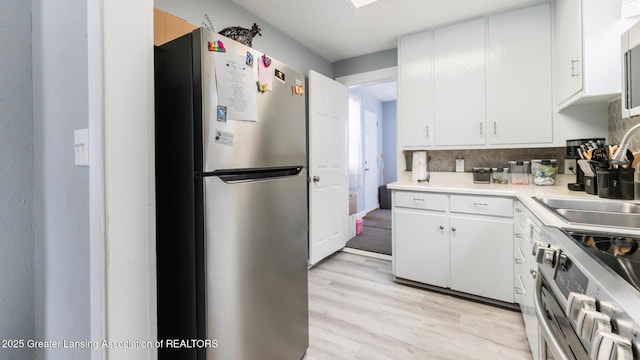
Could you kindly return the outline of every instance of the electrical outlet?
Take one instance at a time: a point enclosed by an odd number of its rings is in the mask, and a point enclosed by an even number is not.
[[[564,173],[567,174],[575,174],[577,170],[576,165],[577,167],[577,164],[576,159],[565,159],[564,162]]]

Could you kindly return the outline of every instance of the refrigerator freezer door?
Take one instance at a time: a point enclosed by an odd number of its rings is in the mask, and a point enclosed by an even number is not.
[[[298,176],[253,181],[225,182],[216,176],[204,177],[205,205],[205,245],[207,338],[218,340],[219,347],[207,350],[207,359],[286,360],[299,360],[308,348],[308,297],[307,274],[308,228],[307,222],[306,175],[304,168]]]
[[[194,68],[194,72],[203,71],[200,77],[196,72],[194,79],[201,79],[201,84],[196,84],[194,91],[195,99],[202,99],[202,110],[203,172],[209,172],[221,169],[259,168],[306,164],[306,127],[305,96],[294,92],[293,87],[297,83],[304,84],[305,76],[274,59],[266,70],[272,80],[272,91],[259,92],[256,82],[258,78],[258,63],[261,59],[262,53],[215,33],[200,29],[194,33],[194,56],[202,62]],[[218,106],[228,106],[219,91],[221,87],[239,86],[240,82],[228,83],[221,77],[216,75],[216,56],[218,60],[233,57],[245,59],[248,51],[252,54],[254,61],[253,66],[246,65],[246,75],[253,76],[250,88],[241,87],[244,91],[233,91],[238,96],[256,97],[257,103],[257,117],[255,121],[237,120],[227,115],[225,121],[218,117]],[[208,44],[219,40],[223,42],[226,52],[222,53],[208,50]],[[284,75],[284,81],[275,76],[276,70]]]

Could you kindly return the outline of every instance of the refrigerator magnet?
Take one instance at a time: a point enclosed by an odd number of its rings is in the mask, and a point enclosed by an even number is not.
[[[301,80],[296,79],[294,80],[294,84],[292,87],[292,93],[295,95],[304,95],[304,85]]]
[[[229,146],[233,146],[234,140],[234,136],[232,133],[221,131],[216,131],[215,142],[215,143]]]
[[[254,61],[254,57],[249,50],[248,52],[247,50],[246,57],[246,64],[249,66],[253,67]]]
[[[270,66],[272,61],[270,57],[265,54],[263,54],[261,58],[264,66],[265,68]]]
[[[277,69],[275,69],[275,77],[282,81],[283,83],[285,80],[285,74],[281,71]]]
[[[226,52],[226,48],[224,46],[223,42],[218,40],[219,41],[209,42],[208,43],[208,50],[214,52]]]
[[[217,121],[220,122],[226,122],[227,113],[227,109],[226,106],[218,105],[217,108]]]
[[[267,83],[263,83],[259,81],[257,81],[257,88],[259,93],[265,93],[268,89],[268,85]]]

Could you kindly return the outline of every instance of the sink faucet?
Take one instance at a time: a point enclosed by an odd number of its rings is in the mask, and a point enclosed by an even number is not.
[[[640,131],[640,124],[637,124],[628,130],[623,137],[619,145],[618,150],[614,154],[612,159],[609,163],[619,165],[629,163],[625,159],[631,137]]]

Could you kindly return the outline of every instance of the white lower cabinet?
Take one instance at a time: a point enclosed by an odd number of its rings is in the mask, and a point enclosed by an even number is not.
[[[450,268],[451,276],[450,285],[451,289],[472,294],[507,302],[514,302],[512,253],[513,255],[513,219],[494,219],[489,217],[468,215],[452,215],[450,219],[451,230],[450,243]]]
[[[394,275],[398,278],[405,279],[510,303],[514,303],[513,270],[513,199],[500,197],[407,192],[394,190],[393,195],[393,263]]]
[[[448,219],[445,212],[435,213],[420,210],[397,208],[394,213],[395,221],[394,228],[397,241],[394,251],[395,276],[441,287],[448,287],[449,253]]]

